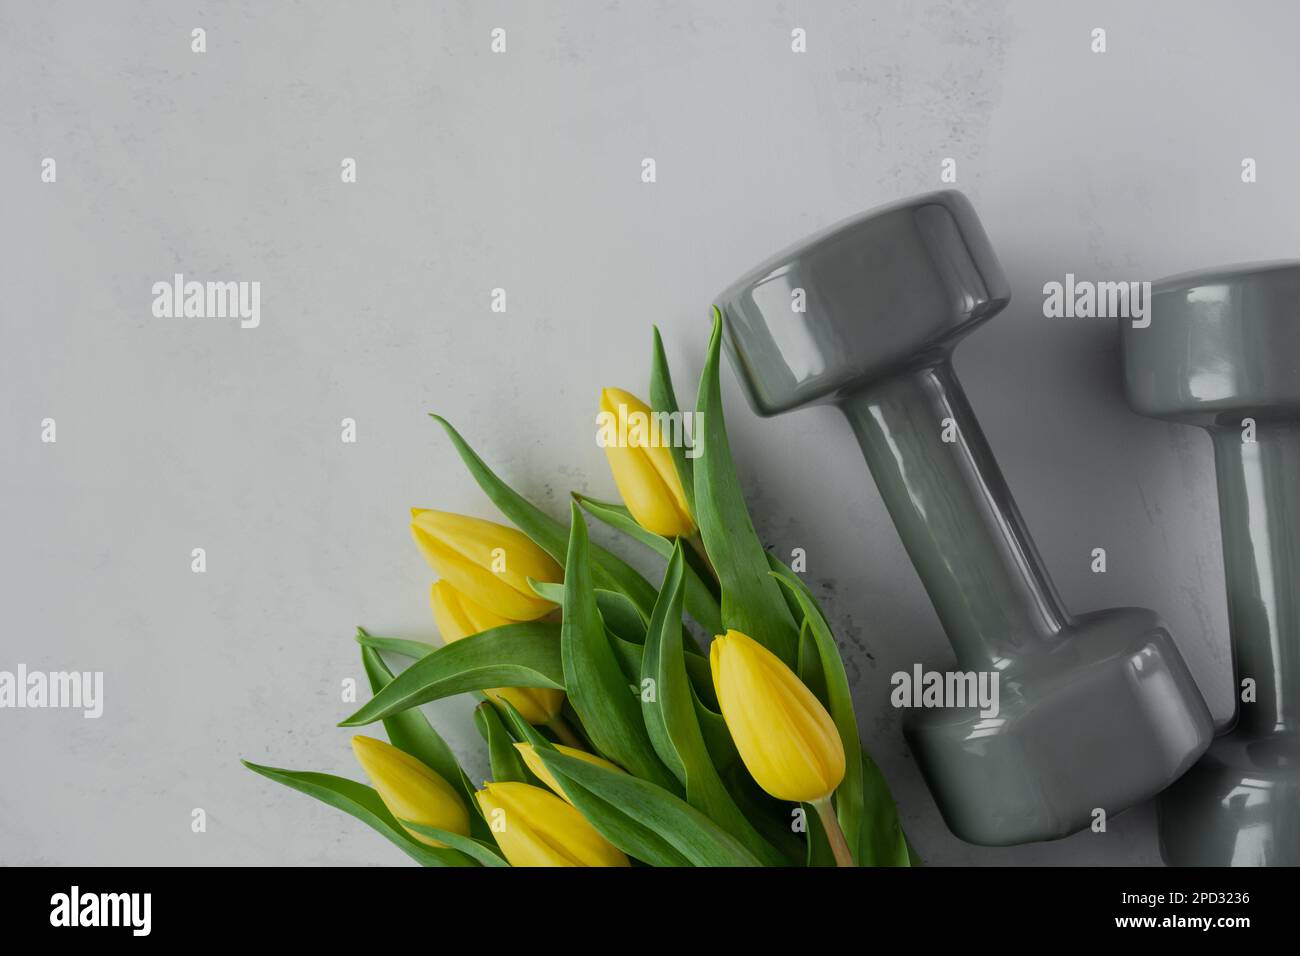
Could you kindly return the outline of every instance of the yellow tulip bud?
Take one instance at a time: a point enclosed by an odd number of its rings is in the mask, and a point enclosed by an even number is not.
[[[573,803],[555,778],[547,768],[533,745],[525,743],[516,743],[515,747],[521,755],[529,770],[559,796],[569,803]],[[613,771],[624,772],[620,767],[605,759],[579,749],[560,744],[554,744],[555,749],[561,753]]]
[[[696,528],[668,443],[673,436],[664,435],[648,406],[638,398],[620,389],[605,388],[600,397],[602,443],[616,484],[624,502],[638,523],[647,530],[665,537],[694,535]]]
[[[512,621],[535,620],[552,611],[557,606],[537,596],[528,583],[529,578],[540,581],[560,582],[563,570],[550,556],[519,531],[490,521],[434,510],[412,509],[412,533],[425,558],[438,574],[475,602]]]
[[[445,580],[439,580],[431,586],[431,605],[434,617],[444,643],[450,643],[491,628],[514,623],[468,598]],[[499,700],[508,700],[530,724],[545,724],[553,720],[563,706],[564,692],[553,688],[495,688],[486,691],[489,697]]]
[[[469,834],[468,810],[461,798],[448,782],[416,758],[383,741],[363,736],[353,736],[352,743],[354,754],[386,807],[400,821],[405,820],[463,835]],[[404,827],[417,840],[433,847],[443,847],[443,843]]]
[[[476,793],[481,809],[507,861],[515,867],[601,867],[630,866],[627,857],[600,834],[579,811],[556,796],[540,788],[517,782],[484,783],[484,788]]]
[[[716,637],[711,646],[710,661],[715,689],[726,723],[743,762],[757,783],[768,793],[783,800],[813,803],[826,799],[838,786],[845,775],[845,754],[839,733],[829,713],[817,698],[778,657],[742,632],[731,630]]]

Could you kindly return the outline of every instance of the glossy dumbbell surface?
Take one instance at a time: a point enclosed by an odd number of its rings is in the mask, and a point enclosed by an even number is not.
[[[1172,865],[1300,865],[1300,261],[1232,266],[1175,276],[1154,285],[1149,327],[1122,327],[1126,390],[1130,405],[1141,414],[1200,426],[1209,432],[1214,450],[1237,712],[1231,732],[1213,742],[1208,754],[1159,799],[1161,851]]]
[[[809,404],[834,403],[847,415],[880,492],[953,646],[960,670],[997,671],[1002,689],[1000,714],[984,718],[973,707],[911,713],[904,729],[937,802],[952,831],[969,842],[1001,845],[1061,837],[1090,824],[1099,809],[1111,815],[1158,792],[1195,762],[1213,736],[1210,715],[1169,634],[1150,610],[1122,608],[1073,617],[1064,609],[950,364],[957,341],[1006,306],[1011,290],[971,204],[957,192],[939,192],[907,200],[840,223],[777,254],[732,285],[719,299],[730,356],[755,410],[767,416]]]

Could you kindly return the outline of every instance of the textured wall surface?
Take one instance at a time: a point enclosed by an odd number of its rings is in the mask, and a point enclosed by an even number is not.
[[[558,516],[570,489],[615,494],[592,424],[601,385],[646,391],[651,322],[662,326],[681,394],[694,396],[712,295],[773,250],[857,210],[938,186],[941,160],[951,156],[1013,283],[1013,305],[959,348],[956,366],[1043,555],[1072,610],[1136,603],[1162,612],[1220,721],[1230,713],[1231,690],[1216,499],[1208,439],[1202,433],[1134,417],[1122,401],[1114,321],[1042,317],[1042,284],[1055,278],[1144,279],[1220,262],[1295,256],[1300,245],[1299,130],[1294,117],[1300,13],[1293,4],[1151,3],[702,2],[82,3],[0,1],[0,602],[0,668],[104,670],[105,713],[95,721],[68,710],[0,710],[0,863],[403,863],[405,857],[355,821],[243,770],[238,759],[355,775],[339,682],[363,676],[351,636],[356,623],[390,635],[429,636],[428,571],[405,529],[411,504],[495,516],[425,411],[446,414],[508,481]],[[912,840],[930,863],[1148,864],[1159,861],[1149,806],[1059,843],[987,851],[948,835],[907,749],[887,696],[892,671],[951,656],[845,423],[827,407],[760,421],[724,371],[731,437],[761,537],[782,554],[801,546],[842,641],[867,744],[890,778]],[[173,275],[262,282],[262,323],[153,317],[151,285]],[[487,769],[464,699],[427,707],[476,776]],[[508,313],[488,310],[491,288],[508,289]],[[507,29],[507,54],[489,52],[491,28]],[[1108,573],[1090,573],[1092,548],[1108,549]],[[358,182],[340,182],[342,157],[357,158]],[[641,158],[656,158],[658,182],[641,183]],[[342,418],[357,420],[358,442],[340,442]],[[807,30],[807,53],[790,52],[792,28]],[[192,28],[207,30],[207,53],[191,53]],[[207,573],[190,572],[194,547],[207,549]],[[1090,51],[1092,28],[1107,29],[1107,52]],[[1257,160],[1258,182],[1242,183],[1242,158]],[[207,833],[190,832],[193,808],[207,811]],[[57,182],[40,181],[43,158],[57,160]],[[57,420],[57,443],[40,441],[44,418]]]

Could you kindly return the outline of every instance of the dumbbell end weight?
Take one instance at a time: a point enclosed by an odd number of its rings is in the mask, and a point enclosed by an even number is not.
[[[975,708],[914,711],[904,730],[950,829],[971,843],[1003,845],[1062,837],[1089,824],[1098,808],[1109,816],[1157,792],[1194,762],[1212,738],[1211,716],[1169,635],[1152,612],[1128,607],[1072,618],[1059,600],[981,430],[950,367],[954,344],[1009,302],[1010,288],[971,204],[957,192],[940,192],[914,198],[847,220],[780,253],[735,283],[719,299],[728,351],[754,409],[767,416],[809,404],[834,403],[847,415],[886,505],[964,669],[998,673],[1001,697],[999,714],[986,718]]]
[[[1161,853],[1170,865],[1300,865],[1300,272],[1300,261],[1243,264],[1164,279],[1153,287],[1149,326],[1121,325],[1126,391],[1130,406],[1144,415],[1206,427],[1212,438],[1218,489],[1229,624],[1235,674],[1236,726],[1213,743],[1205,757],[1161,796],[1158,804]]]
[[[970,202],[957,191],[939,191],[881,207],[836,224],[772,256],[728,288],[716,301],[724,316],[724,342],[753,409],[766,417],[809,404],[835,402],[869,382],[884,380],[898,371],[942,360],[961,336],[1002,309],[1010,299],[1010,288]]]
[[[1157,804],[1160,853],[1169,866],[1300,866],[1300,746],[1293,733],[1264,737],[1231,733],[1215,740],[1205,755],[1181,778],[1161,794]]]
[[[905,735],[950,830],[964,841],[981,845],[1012,845],[1065,837],[1156,795],[1195,763],[1212,739],[1212,721],[1192,677],[1167,630],[1151,610],[1127,606],[1075,616],[1046,652],[1021,661],[1000,675],[1000,708],[996,718],[984,718],[976,708],[913,711],[904,724]]]

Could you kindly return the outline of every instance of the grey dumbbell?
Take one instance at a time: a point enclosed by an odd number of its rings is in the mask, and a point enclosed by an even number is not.
[[[1062,837],[1090,824],[1098,808],[1110,815],[1154,795],[1189,768],[1213,738],[1211,716],[1173,641],[1153,611],[1124,607],[1071,617],[1060,601],[950,364],[951,350],[961,338],[1008,303],[1010,288],[974,210],[963,195],[949,191],[920,196],[846,220],[785,250],[734,283],[719,299],[727,348],[755,411],[769,416],[814,403],[834,403],[847,415],[885,503],[953,646],[961,670],[998,673],[1002,701],[998,717],[982,718],[976,708],[912,711],[903,728],[949,829],[972,844],[1005,845]],[[791,309],[802,298],[806,313]]]
[[[1153,287],[1149,327],[1137,328],[1126,323],[1121,334],[1128,401],[1144,415],[1197,425],[1210,431],[1215,455],[1230,629],[1239,698],[1235,728],[1214,742],[1205,757],[1159,798],[1159,826],[1162,854],[1171,865],[1300,865],[1300,262],[1277,262],[1210,270],[1167,278]]]

